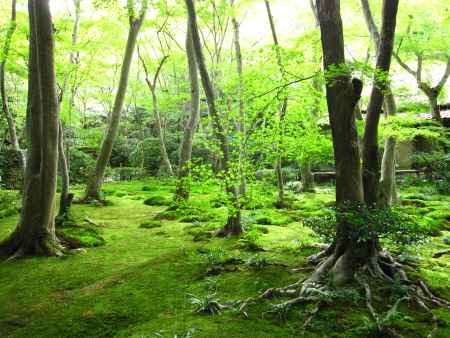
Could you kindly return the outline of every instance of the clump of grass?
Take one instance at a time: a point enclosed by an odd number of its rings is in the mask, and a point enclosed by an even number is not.
[[[140,228],[149,229],[158,228],[162,227],[162,222],[157,220],[149,220],[151,221],[146,221],[140,224]]]
[[[163,195],[155,195],[148,198],[144,201],[144,204],[150,206],[169,206],[171,202],[171,200],[167,197]]]
[[[119,197],[123,197],[127,195],[128,195],[128,193],[123,191],[116,191],[114,194],[114,196]]]
[[[261,235],[257,230],[254,229],[247,232],[243,235],[239,241],[240,246],[245,249],[251,251],[259,251],[263,250],[262,246]]]
[[[215,294],[208,294],[208,295],[201,297],[200,297],[193,295],[189,295],[191,299],[191,304],[193,305],[194,309],[195,312],[213,315],[219,314],[219,312],[225,307],[221,304],[220,304],[218,300],[216,299]]]
[[[252,256],[246,261],[246,265],[256,270],[260,270],[265,267],[269,265],[269,262],[267,257],[262,255],[257,254]]]

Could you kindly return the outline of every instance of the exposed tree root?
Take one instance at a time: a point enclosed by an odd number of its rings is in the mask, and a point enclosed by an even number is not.
[[[390,317],[400,303],[404,301],[413,302],[428,314],[434,327],[427,337],[432,337],[438,326],[438,318],[430,311],[430,306],[434,306],[450,308],[450,302],[434,295],[422,280],[412,281],[408,278],[403,266],[399,263],[385,250],[378,252],[364,263],[356,268],[350,264],[354,263],[345,254],[336,255],[335,245],[330,245],[318,254],[309,257],[309,262],[316,264],[316,268],[309,278],[284,287],[274,288],[269,288],[258,296],[249,298],[239,303],[238,311],[247,316],[246,309],[248,305],[277,297],[289,297],[289,300],[273,305],[269,313],[278,313],[289,310],[294,305],[311,302],[317,304],[305,320],[303,327],[304,332],[325,302],[331,302],[330,292],[331,290],[327,284],[331,280],[343,280],[342,276],[347,277],[352,273],[352,280],[356,280],[362,288],[365,299],[365,304],[368,310],[377,326],[378,332],[393,337],[403,337],[390,326]],[[377,312],[372,302],[372,293],[369,280],[378,285],[400,283],[405,287],[406,294],[397,300],[390,310],[383,317]]]
[[[433,255],[432,257],[435,258],[439,258],[445,255],[450,255],[450,249],[442,251],[441,251],[434,254]]]

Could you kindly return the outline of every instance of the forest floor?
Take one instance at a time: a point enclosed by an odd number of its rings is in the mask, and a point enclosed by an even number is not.
[[[174,212],[164,212],[174,190],[174,181],[150,180],[105,184],[106,197],[112,203],[107,206],[74,204],[73,214],[83,228],[89,227],[104,239],[104,244],[88,232],[80,232],[82,241],[93,246],[62,257],[46,258],[28,258],[0,263],[0,337],[118,337],[267,338],[312,337],[377,337],[374,323],[357,288],[353,287],[335,292],[332,303],[323,307],[303,333],[303,324],[314,305],[298,305],[286,313],[272,313],[270,305],[283,300],[276,299],[250,306],[247,318],[230,309],[215,315],[196,313],[192,301],[193,297],[202,303],[208,297],[224,302],[255,296],[269,287],[284,286],[302,279],[310,273],[305,257],[319,250],[317,243],[321,241],[310,229],[302,225],[302,218],[310,216],[319,216],[328,211],[334,196],[332,188],[325,186],[318,188],[316,193],[292,194],[293,208],[280,211],[270,206],[274,196],[273,188],[261,184],[250,189],[253,198],[242,218],[248,233],[241,239],[208,237],[209,231],[224,223],[226,209],[220,204],[218,187],[199,185],[193,186],[192,207],[182,216]],[[410,276],[423,279],[435,294],[450,300],[450,255],[432,259],[432,254],[449,248],[450,234],[450,197],[422,191],[416,186],[402,190],[404,208],[420,220],[428,220],[434,234],[426,244],[415,248],[392,249],[412,263],[406,267]],[[405,337],[426,337],[433,326],[426,313],[409,302],[402,302],[395,313],[383,317]],[[440,321],[434,337],[450,337],[450,312],[443,308],[432,308]],[[374,297],[374,306],[383,315],[394,302],[395,290],[380,290]],[[0,220],[0,240],[6,237],[15,227],[19,215],[13,215]]]

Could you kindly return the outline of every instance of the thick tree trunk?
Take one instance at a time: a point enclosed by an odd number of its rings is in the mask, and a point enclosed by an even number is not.
[[[379,175],[380,167],[378,152],[378,125],[381,114],[384,97],[384,91],[386,88],[384,77],[379,78],[375,77],[367,113],[364,136],[363,167],[363,176],[365,201],[368,206],[373,206],[380,203],[380,173]],[[383,20],[381,33],[378,42],[376,68],[388,76],[391,62],[395,34],[396,22],[396,18],[398,7],[398,0],[383,1],[383,13],[382,11]]]
[[[26,125],[28,148],[26,173],[24,183],[23,204],[19,223],[14,233],[5,241],[0,244],[0,254],[4,256],[12,255],[16,256],[27,255],[51,255],[56,254],[54,220],[58,151],[58,104],[57,100],[53,50],[53,30],[48,0],[30,0],[28,4],[30,25],[29,81],[28,107],[27,112]]]
[[[209,113],[211,116],[215,134],[220,146],[222,158],[222,168],[224,176],[226,193],[231,200],[232,208],[229,208],[228,220],[225,226],[219,234],[224,235],[232,234],[233,235],[238,235],[243,231],[240,222],[240,207],[237,192],[232,181],[234,180],[230,175],[230,153],[226,131],[222,123],[221,118],[216,107],[215,96],[214,90],[210,79],[202,49],[200,37],[198,29],[194,0],[185,0],[187,6],[189,22],[191,27],[194,50],[204,91],[207,98]]]
[[[198,79],[198,73],[197,66],[192,38],[191,27],[188,23],[186,42],[186,51],[188,63],[191,92],[190,113],[190,117],[185,127],[180,152],[180,159],[176,192],[175,201],[187,200],[189,198],[190,190],[190,183],[189,179],[190,169],[190,164],[192,152],[193,138],[200,119],[200,91]]]
[[[337,74],[326,86],[326,92],[333,143],[336,172],[336,204],[339,209],[348,209],[352,210],[364,202],[358,139],[354,113],[356,104],[360,98],[363,83],[357,79],[351,80],[349,74],[342,70],[342,74]],[[304,284],[304,289],[317,282],[330,273],[336,283],[343,283],[353,278],[353,271],[370,259],[375,244],[371,241],[359,241],[354,239],[353,226],[350,220],[341,216],[337,221],[336,228],[336,237],[334,242],[327,251],[328,256]],[[341,66],[345,64],[343,30],[340,12],[340,0],[317,0],[317,9],[321,32],[324,66],[325,72],[331,67]]]
[[[438,94],[436,93],[431,89],[428,92],[428,94],[426,93],[429,103],[429,105],[430,113],[433,119],[440,122],[441,120],[440,110],[438,106]]]
[[[305,160],[301,165],[300,168],[302,184],[302,191],[307,192],[314,192],[314,177],[311,170],[311,166],[309,161]]]
[[[100,151],[96,163],[95,169],[91,176],[86,188],[85,195],[83,199],[87,201],[92,200],[102,200],[101,188],[103,181],[106,168],[110,159],[113,146],[115,140],[119,129],[119,124],[125,98],[128,83],[128,79],[132,60],[138,34],[145,15],[145,10],[138,19],[130,18],[130,25],[127,42],[120,77],[119,84],[112,112],[111,111],[109,122],[106,133],[103,139]]]

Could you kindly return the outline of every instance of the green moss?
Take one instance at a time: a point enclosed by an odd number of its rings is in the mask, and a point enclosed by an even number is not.
[[[63,258],[31,258],[10,261],[0,265],[0,337],[158,337],[185,336],[192,329],[192,338],[254,338],[292,338],[302,336],[302,326],[315,304],[299,305],[291,310],[284,322],[275,314],[269,312],[271,303],[281,303],[285,297],[249,306],[247,320],[232,311],[225,311],[215,317],[195,314],[189,300],[189,293],[202,297],[215,292],[215,299],[225,302],[252,297],[271,287],[277,287],[294,283],[307,277],[308,271],[292,272],[292,268],[308,267],[305,257],[320,250],[314,233],[299,222],[291,222],[294,217],[300,219],[306,214],[326,212],[333,197],[333,191],[319,186],[316,194],[301,194],[294,210],[277,210],[266,207],[253,211],[242,211],[250,233],[244,240],[257,244],[258,249],[264,249],[263,258],[258,258],[237,238],[211,238],[211,231],[223,225],[226,215],[226,208],[211,209],[208,202],[218,191],[217,187],[195,185],[189,206],[175,211],[162,211],[162,207],[145,205],[134,197],[144,195],[143,186],[156,187],[157,194],[170,199],[173,182],[150,179],[144,181],[108,183],[104,188],[125,192],[133,198],[109,195],[113,205],[74,205],[72,209],[75,219],[82,220],[87,218],[100,226],[94,228],[105,241],[105,245],[89,249],[84,255],[68,255]],[[304,336],[308,338],[334,337],[339,338],[376,337],[376,331],[363,299],[356,303],[336,298],[335,303],[327,304],[316,314]],[[442,237],[436,237],[418,249],[421,255],[417,269],[407,269],[411,278],[423,278],[436,295],[450,299],[448,287],[450,256],[433,259],[431,254],[449,247],[443,240],[449,233],[444,231]],[[393,324],[403,337],[424,337],[432,330],[432,324],[413,303],[404,303],[400,308],[401,315]],[[449,200],[445,195],[437,195],[422,208],[405,207],[408,213],[418,209],[427,209],[424,216],[444,220]],[[432,308],[441,321],[434,335],[442,338],[450,336],[450,316],[446,309]],[[392,303],[389,292],[373,288],[374,305],[379,313],[385,313]],[[224,269],[216,271],[218,275],[204,275],[208,265],[223,264],[233,257],[248,261],[252,256],[254,268],[237,262]],[[17,224],[18,214],[2,219],[0,229],[0,239],[6,238]],[[215,218],[205,224],[196,222],[189,224],[178,222],[183,217],[198,215],[209,212]],[[285,219],[283,226],[255,225],[256,217],[266,216],[273,220]],[[274,187],[263,191],[251,186],[262,195],[261,199],[273,200]],[[147,231],[139,227],[142,223],[161,224],[162,228]],[[270,263],[262,268],[256,268],[266,259]],[[159,222],[151,221],[158,214]]]
[[[70,243],[75,247],[96,247],[101,246],[105,244],[105,240],[97,229],[91,227],[81,226],[66,226],[58,229],[57,234],[60,237],[62,237],[63,243]]]
[[[155,195],[146,199],[144,202],[145,205],[154,206],[169,206],[171,202],[171,198],[170,200],[167,196],[161,195]]]
[[[149,221],[142,222],[140,225],[140,228],[148,229],[159,228],[163,225],[161,221],[153,220]]]

